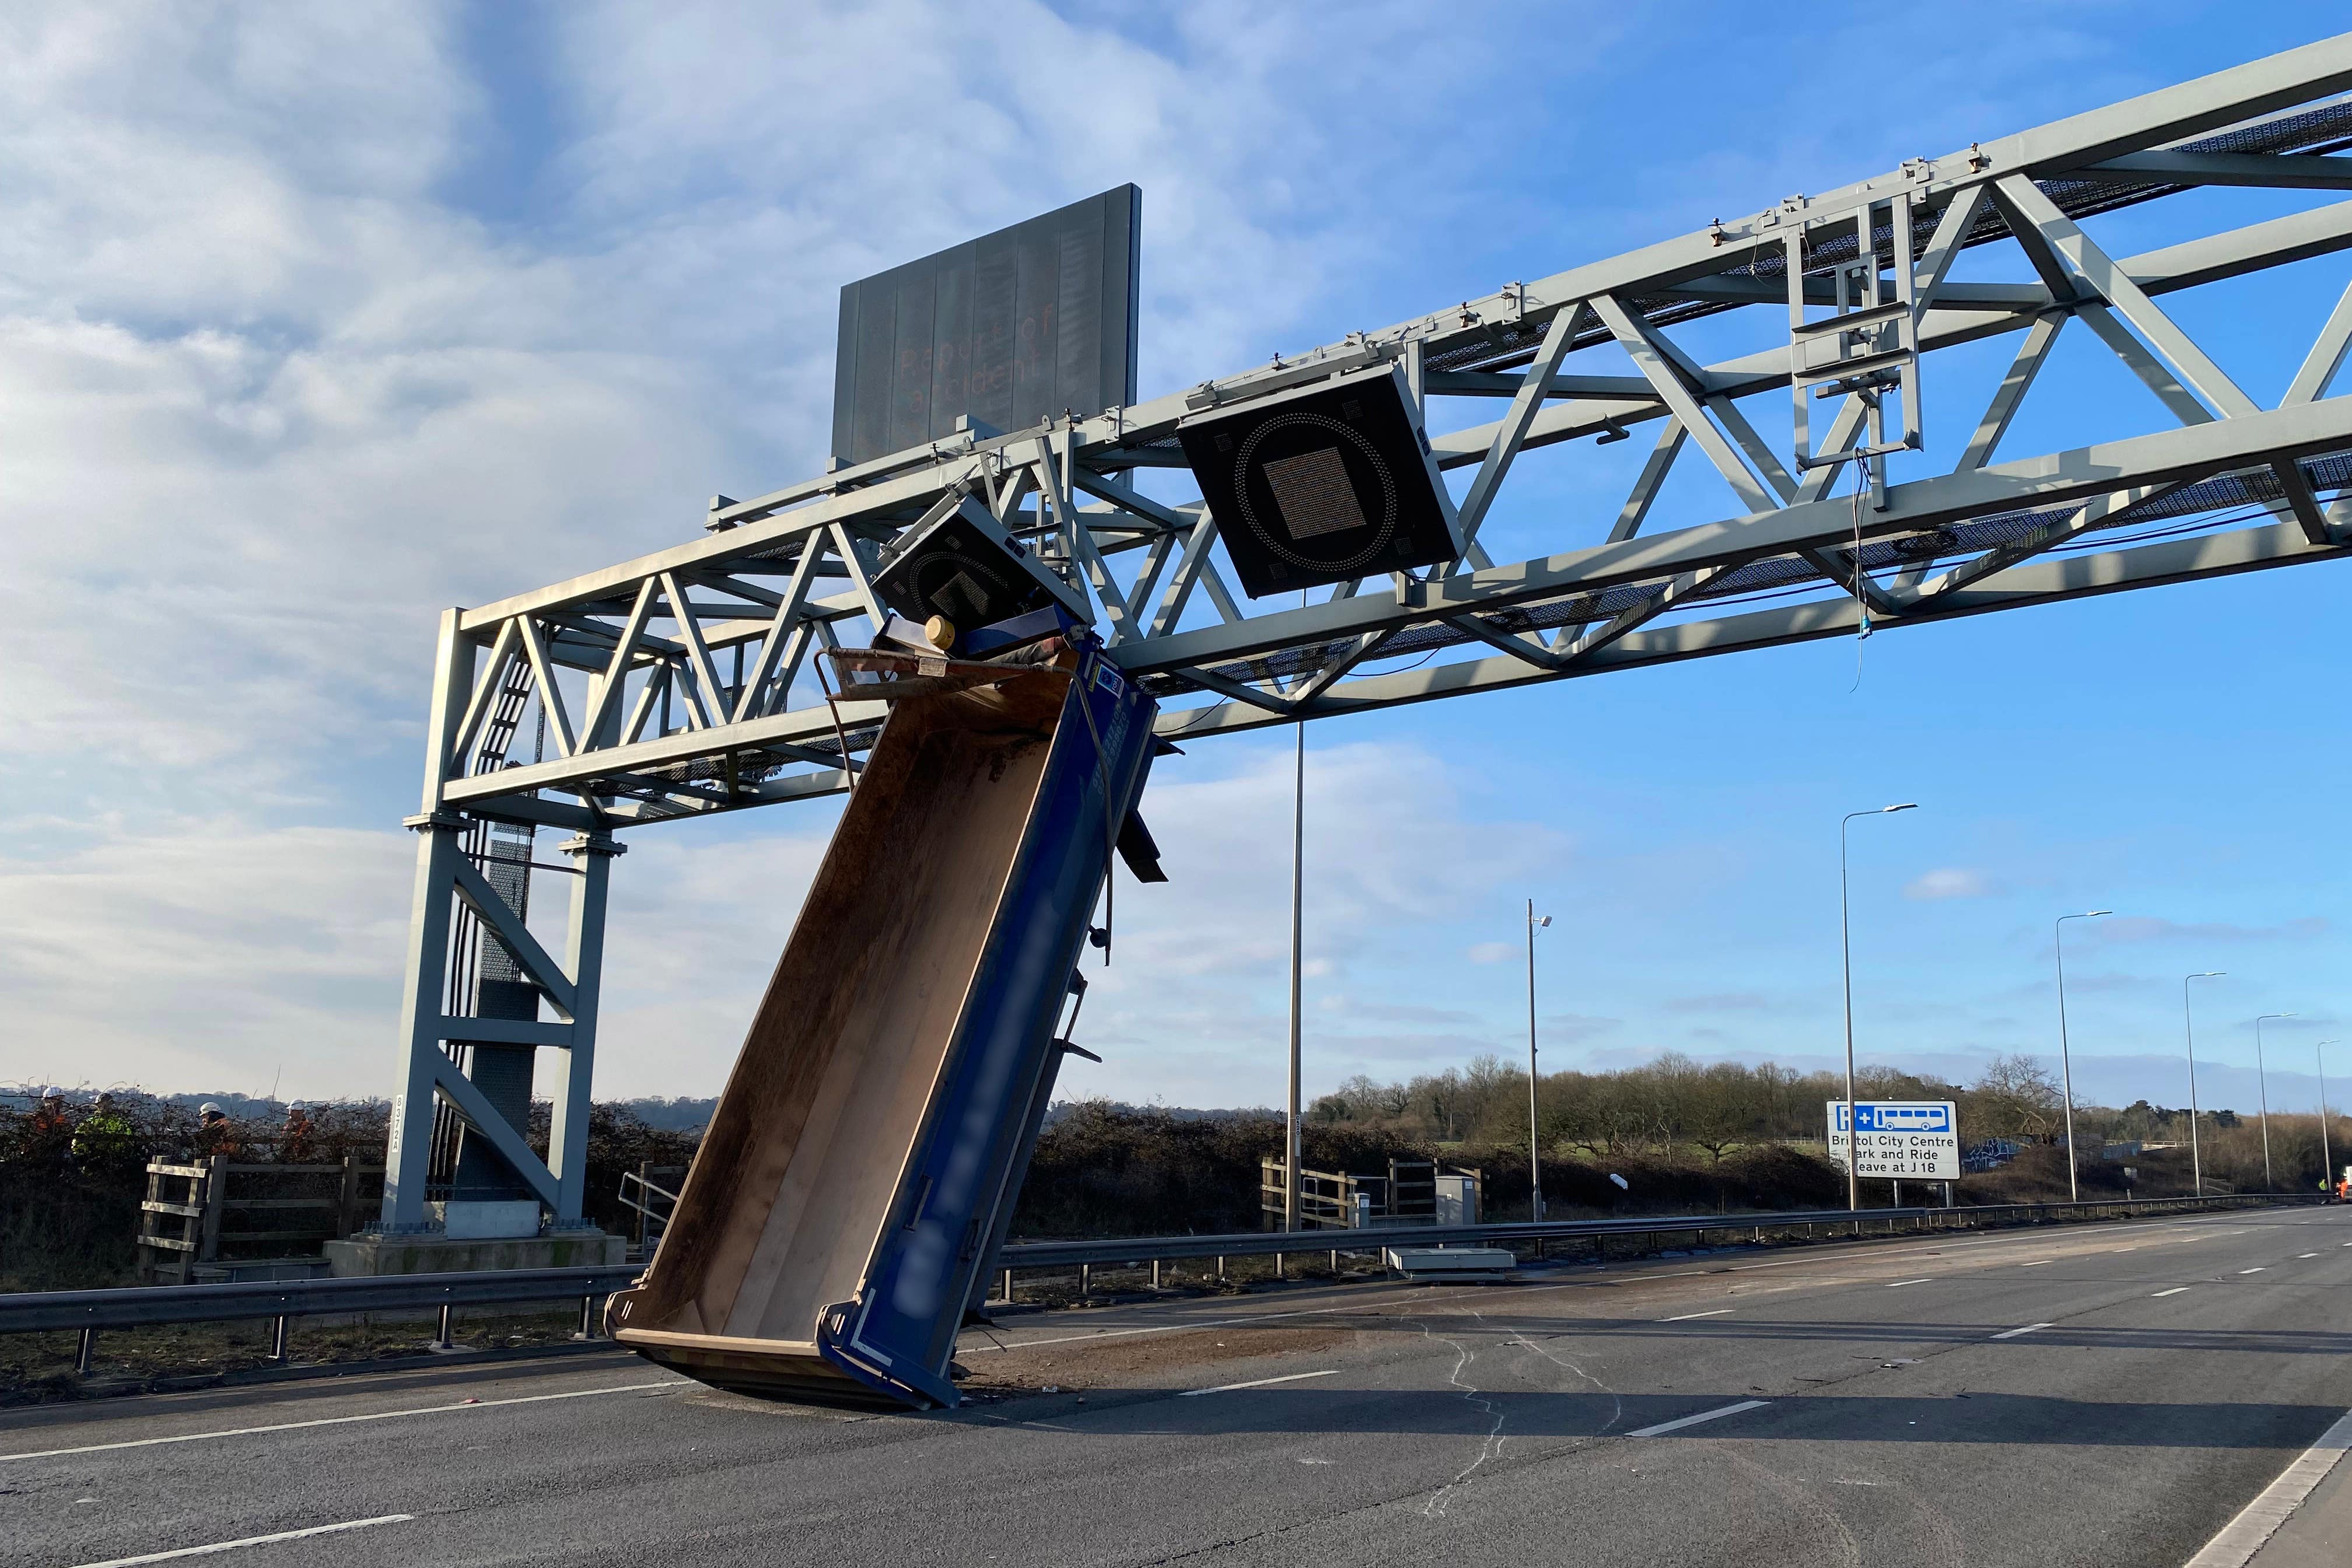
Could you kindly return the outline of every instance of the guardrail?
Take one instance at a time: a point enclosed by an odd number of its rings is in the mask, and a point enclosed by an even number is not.
[[[1291,1255],[1328,1252],[1336,1272],[1339,1255],[1385,1248],[1476,1242],[1534,1245],[1539,1258],[1547,1242],[1617,1236],[1701,1236],[1706,1233],[1819,1231],[1845,1226],[1859,1235],[1864,1226],[1918,1221],[1918,1229],[1972,1228],[1988,1223],[2029,1224],[2043,1219],[2079,1220],[2189,1211],[2312,1204],[2323,1201],[2315,1194],[2210,1194],[2200,1197],[2090,1201],[2067,1203],[1724,1214],[1449,1226],[1421,1225],[1293,1232],[1098,1239],[1006,1245],[998,1258],[1005,1300],[1011,1300],[1015,1270],[1078,1270],[1081,1295],[1090,1288],[1092,1269],[1098,1267],[1150,1268],[1157,1285],[1162,1262],[1213,1258],[1222,1277],[1227,1258],[1272,1256],[1278,1260]]]
[[[438,1309],[437,1346],[451,1343],[452,1314],[456,1307],[579,1299],[582,1337],[593,1335],[594,1303],[630,1284],[641,1270],[637,1265],[581,1268],[0,1294],[0,1333],[79,1331],[76,1370],[88,1374],[99,1330],[195,1322],[274,1320],[271,1361],[286,1361],[290,1318]]]
[[[1538,1252],[1551,1241],[1622,1236],[1701,1236],[1715,1232],[1780,1233],[1879,1226],[1936,1229],[2235,1208],[2307,1205],[2322,1200],[2299,1194],[2238,1195],[2029,1205],[1748,1213],[1451,1226],[1421,1225],[1287,1233],[1248,1233],[1010,1244],[998,1256],[1009,1298],[1015,1270],[1078,1270],[1083,1293],[1096,1267],[1151,1268],[1156,1284],[1161,1262],[1215,1258],[1221,1276],[1228,1258],[1339,1254],[1452,1243],[1533,1244]],[[438,1310],[437,1344],[448,1345],[455,1308],[575,1299],[581,1303],[581,1338],[593,1336],[595,1303],[633,1282],[642,1266],[621,1266],[0,1294],[0,1333],[78,1331],[77,1370],[88,1373],[100,1330],[194,1322],[274,1320],[272,1360],[285,1362],[289,1321],[297,1317]]]

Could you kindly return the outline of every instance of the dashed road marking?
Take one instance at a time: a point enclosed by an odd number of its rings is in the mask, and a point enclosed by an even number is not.
[[[2257,1266],[2257,1267],[2242,1269],[2237,1272],[2242,1276],[2265,1271],[2265,1266]]]
[[[1901,1288],[1920,1283],[1932,1282],[1935,1277],[1924,1277],[1916,1279],[1890,1282],[1885,1287],[1889,1289]]]
[[[1728,1314],[1737,1310],[1727,1308],[1678,1315],[1660,1320],[1665,1322],[1682,1321]]]
[[[1291,1383],[1337,1374],[1339,1369],[1328,1369],[1322,1371],[1273,1377],[1213,1387],[1181,1391],[1177,1397],[1190,1397]]]
[[[174,1549],[83,1564],[80,1568],[132,1568],[138,1565],[196,1556],[411,1521],[415,1515],[400,1513],[295,1530],[215,1543]]]
[[[2054,1326],[2047,1321],[2027,1325],[1996,1333],[1990,1337],[1995,1340],[2007,1340]]]
[[[25,1453],[0,1455],[0,1463],[163,1446],[213,1439],[465,1411],[483,1410],[616,1394],[694,1387],[691,1380],[679,1379],[484,1401],[469,1400],[453,1404],[90,1445]]]
[[[1634,1437],[1649,1437],[1662,1436],[1680,1429],[1762,1407],[1770,1402],[1762,1400],[1748,1400],[1632,1431],[1628,1436]]]
[[[2176,1287],[2154,1293],[2152,1299],[2160,1299],[2183,1292],[2191,1288],[2189,1287]]]

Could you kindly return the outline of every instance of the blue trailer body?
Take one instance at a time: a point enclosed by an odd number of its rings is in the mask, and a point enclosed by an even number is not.
[[[1065,653],[1065,668],[1017,670],[992,685],[946,690],[990,668],[909,658],[904,689],[829,851],[652,1268],[612,1310],[617,1339],[714,1384],[849,1404],[954,1405],[949,1371],[966,1304],[977,1297],[1006,1225],[1061,1055],[1056,1028],[1117,840],[1148,773],[1155,703],[1089,648]],[[940,1040],[907,1041],[928,1016],[901,989],[940,985],[968,962],[968,976]],[[924,883],[906,858],[953,839],[959,810],[974,818],[951,886]],[[989,801],[990,792],[1030,787],[1019,768],[1024,737],[1046,748],[1026,802]],[[810,1280],[856,1282],[805,1319]],[[863,1147],[839,1148],[835,1126],[861,1129]],[[956,760],[988,745],[1003,752],[983,765]],[[929,973],[892,972],[910,953]],[[1002,879],[986,900],[974,884]]]
[[[985,1279],[1001,1209],[1008,1211],[1023,1173],[1012,1166],[1029,1137],[1028,1117],[1035,1089],[1058,1066],[1054,1026],[1069,994],[1069,975],[1085,951],[1087,923],[1108,870],[1117,828],[1144,781],[1154,703],[1107,662],[1090,657],[1081,678],[1072,682],[1027,837],[1006,888],[986,954],[972,984],[962,1025],[901,1188],[902,1219],[883,1231],[866,1271],[866,1289],[819,1342],[825,1353],[851,1372],[886,1385],[902,1383],[938,1405],[955,1402],[944,1374],[975,1279]]]

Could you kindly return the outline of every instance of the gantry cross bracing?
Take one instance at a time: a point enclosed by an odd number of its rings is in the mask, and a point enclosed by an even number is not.
[[[443,618],[420,827],[424,834],[403,1035],[404,1125],[440,1094],[471,1124],[484,1112],[441,1047],[457,1031],[569,1053],[554,1156],[529,1175],[559,1217],[578,1215],[576,1130],[583,1126],[606,870],[622,828],[835,793],[877,731],[881,705],[826,701],[816,651],[866,639],[881,615],[871,583],[882,549],[907,529],[974,497],[1084,596],[1111,659],[1161,700],[1160,731],[1191,738],[1723,653],[1938,619],[2333,558],[2352,548],[2352,399],[2328,395],[2352,340],[2352,288],[2325,318],[2277,405],[2260,406],[2174,316],[2173,297],[2352,247],[2352,198],[2233,227],[2186,196],[2212,186],[2352,193],[2352,34],[1696,230],[1127,408],[1075,413],[1019,432],[980,428],[740,501],[714,497],[698,539]],[[1384,363],[1401,366],[1444,471],[1462,556],[1424,571],[1341,584],[1316,601],[1244,602],[1220,569],[1219,521],[1199,502],[1152,499],[1182,463],[1177,422]],[[484,1022],[444,1014],[452,899],[503,939],[530,936],[489,909],[459,837],[482,819],[568,829],[585,876],[566,960],[508,943],[564,1023]],[[1497,563],[1480,536],[1521,458],[1638,435],[1652,444],[1629,496],[1612,515],[1561,514],[1546,553]],[[2144,433],[2040,456],[2008,457],[2002,443],[2063,332],[2101,344],[2150,391]],[[2170,201],[2186,232],[2161,248],[2113,256],[2083,226],[2104,212]],[[1727,489],[1719,520],[1654,533],[1643,529],[1668,475],[1696,466]],[[1702,320],[1761,310],[1778,322],[1773,346],[1708,364],[1682,342]],[[2015,348],[1989,401],[1940,391],[1938,352],[1999,339]],[[1956,463],[1932,472],[1919,432],[1928,418],[1969,433]],[[546,755],[521,764],[504,753],[525,705],[544,720]],[[413,1225],[421,1187],[395,1161],[385,1220]],[[1982,250],[2032,282],[1965,281],[1954,263]],[[1785,397],[1794,437],[1773,446],[1753,414]]]

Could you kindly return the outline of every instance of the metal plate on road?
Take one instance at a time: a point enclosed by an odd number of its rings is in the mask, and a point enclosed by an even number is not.
[[[1846,1101],[1826,1101],[1829,1158],[1843,1167],[1849,1162],[1849,1144],[1859,1143],[1854,1173],[1860,1177],[1955,1181],[1960,1177],[1959,1142],[1955,1104],[1946,1101],[1860,1101],[1852,1106],[1853,1127],[1849,1131]]]

